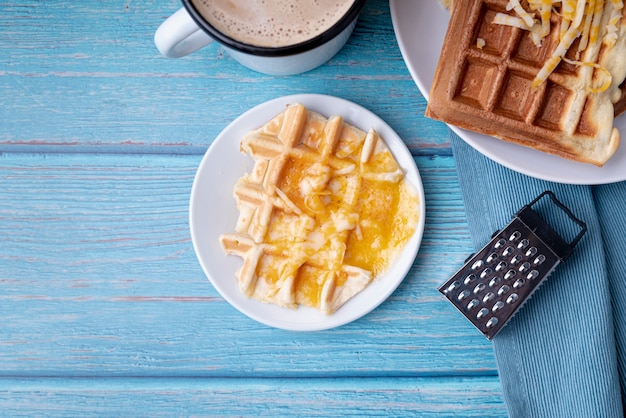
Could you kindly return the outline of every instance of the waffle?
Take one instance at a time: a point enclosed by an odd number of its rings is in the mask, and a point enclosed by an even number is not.
[[[625,112],[626,110],[626,82],[623,82],[620,86],[621,95],[619,100],[614,104],[614,113],[615,117],[619,116]]]
[[[233,189],[239,213],[234,233],[220,235],[220,243],[225,253],[241,257],[244,262],[236,274],[240,289],[245,296],[284,307],[295,308],[301,305],[318,309],[329,315],[367,286],[391,265],[416,228],[418,215],[418,197],[382,138],[373,130],[367,133],[347,124],[338,115],[328,119],[294,103],[261,127],[245,136],[241,142],[242,151],[251,156],[254,161],[253,170],[239,179]]]
[[[624,112],[621,85],[626,75],[626,19],[621,19],[617,26],[617,37],[614,46],[607,46],[602,40],[606,32],[612,3],[607,1],[602,12],[602,23],[598,36],[599,42],[590,42],[581,52],[577,52],[580,38],[566,51],[565,57],[544,80],[536,81],[545,64],[550,60],[559,43],[561,12],[551,14],[549,32],[539,47],[535,45],[529,31],[521,28],[494,23],[495,16],[499,13],[515,16],[515,10],[507,10],[508,0],[456,0],[452,12],[442,51],[431,89],[426,116],[460,127],[573,160],[603,166],[617,150],[620,139],[619,131],[614,127],[614,113]],[[602,89],[595,88],[607,80],[611,82]]]

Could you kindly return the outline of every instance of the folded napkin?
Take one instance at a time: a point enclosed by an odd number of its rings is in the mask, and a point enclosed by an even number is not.
[[[470,231],[474,247],[477,251],[489,241],[493,232],[505,226],[517,211],[543,191],[549,189],[587,225],[588,231],[575,248],[573,255],[561,264],[493,340],[493,346],[505,401],[510,417],[624,417],[623,397],[626,372],[626,182],[597,186],[584,186],[557,184],[532,178],[503,167],[480,154],[451,132],[450,138],[455,158]],[[550,222],[566,239],[572,233],[571,222],[546,208],[544,216],[551,217]]]

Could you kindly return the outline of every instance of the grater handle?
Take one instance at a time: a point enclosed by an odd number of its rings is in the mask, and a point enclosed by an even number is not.
[[[577,244],[587,231],[587,226],[585,222],[575,216],[571,210],[561,202],[557,198],[554,193],[550,190],[545,190],[526,206],[531,208],[535,204],[545,196],[549,196],[554,204],[562,210],[572,221],[578,225],[581,229],[577,236],[573,238],[573,240],[568,244],[573,248]]]

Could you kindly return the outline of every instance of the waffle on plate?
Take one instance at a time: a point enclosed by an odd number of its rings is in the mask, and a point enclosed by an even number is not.
[[[254,159],[253,169],[238,180],[234,188],[239,214],[235,232],[221,235],[220,242],[224,252],[243,258],[243,266],[236,272],[240,290],[248,297],[285,307],[308,306],[330,314],[363,289],[391,265],[414,232],[418,222],[418,197],[382,138],[373,129],[366,133],[346,123],[338,116],[327,118],[294,103],[258,129],[248,134],[241,142],[241,149]]]
[[[502,0],[454,0],[450,21],[430,94],[426,115],[456,126],[488,135],[570,159],[602,166],[615,153],[620,141],[620,132],[613,126],[614,114],[623,112],[622,83],[626,75],[626,19],[621,18],[624,11],[621,1],[563,1],[537,0],[530,2]]]

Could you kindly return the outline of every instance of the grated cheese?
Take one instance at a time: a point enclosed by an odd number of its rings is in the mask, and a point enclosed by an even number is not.
[[[583,62],[579,61],[570,60],[564,57],[563,60],[570,64],[574,65],[583,66],[589,66],[598,69],[600,76],[601,74],[600,80],[603,82],[598,87],[592,86],[588,87],[592,93],[596,93],[601,92],[607,89],[610,85],[612,81],[612,76],[610,72],[605,68],[596,63]]]
[[[515,27],[522,29],[529,30],[531,29],[521,17],[512,16],[508,14],[504,13],[497,13],[494,18],[493,22],[497,24],[505,25]]]
[[[532,17],[522,6],[518,0],[510,0],[507,7],[507,10],[514,10],[521,19],[523,20],[527,27],[531,28],[534,25],[535,21]]]
[[[618,27],[617,27],[622,15],[623,3],[621,0],[612,0],[612,8],[611,13],[607,27],[607,33],[604,38],[603,42],[607,45],[611,46],[615,45],[617,38]]]
[[[605,76],[610,73],[595,63],[577,60],[581,53],[590,47],[598,47],[600,42],[609,48],[616,44],[624,4],[622,0],[528,0],[526,10],[519,0],[509,0],[506,10],[516,14],[500,13],[495,14],[493,23],[519,28],[528,31],[529,35],[536,46],[540,47],[543,41],[550,33],[552,13],[561,16],[558,45],[549,58],[545,62],[533,81],[532,86],[537,87],[547,80],[550,75],[563,60],[579,66],[592,66],[601,72],[603,81],[600,86],[590,86],[590,90],[594,92],[605,91],[610,85],[610,77]],[[578,38],[579,44],[576,53],[576,60],[567,60],[564,56]],[[610,1],[610,13],[607,19],[603,20],[604,10]]]

